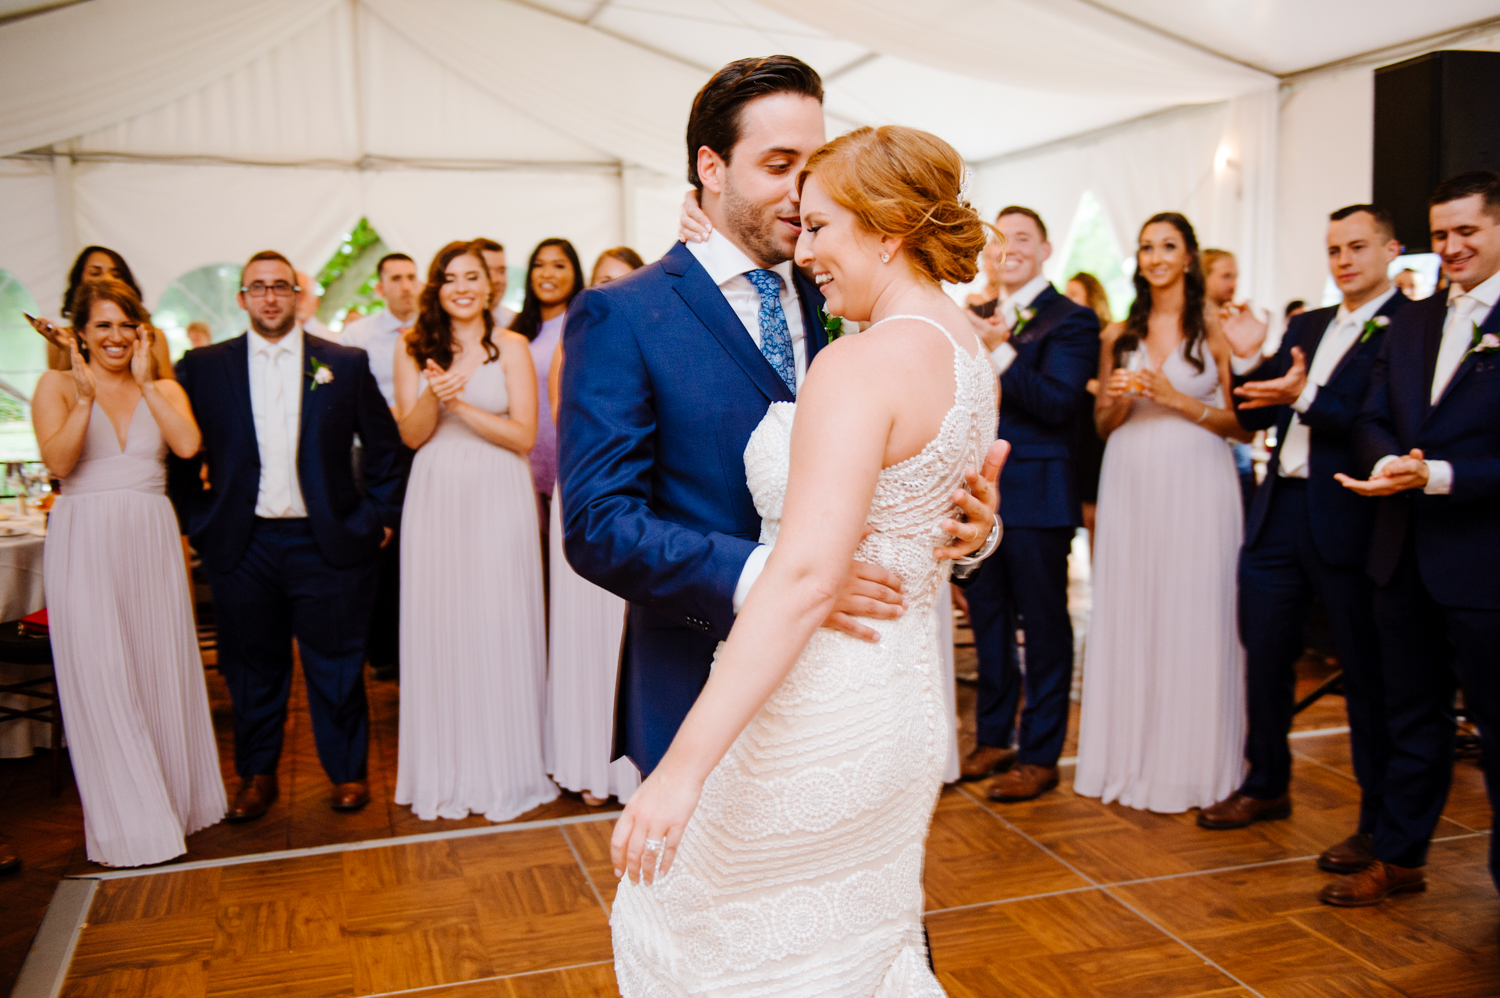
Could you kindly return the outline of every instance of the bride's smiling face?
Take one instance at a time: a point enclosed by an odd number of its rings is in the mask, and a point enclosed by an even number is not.
[[[797,243],[795,261],[798,267],[810,273],[826,298],[826,312],[858,322],[867,321],[879,293],[893,276],[890,265],[881,261],[883,238],[865,227],[852,212],[835,202],[823,187],[814,173],[804,181],[801,197],[802,231]]]

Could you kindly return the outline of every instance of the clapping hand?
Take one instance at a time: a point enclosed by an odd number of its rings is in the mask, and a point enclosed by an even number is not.
[[[130,366],[131,375],[137,384],[143,388],[153,380],[151,376],[152,361],[150,349],[151,328],[146,325],[142,325],[137,328],[136,338],[133,345]]]
[[[1268,320],[1256,317],[1250,301],[1239,304],[1230,303],[1222,308],[1220,314],[1221,327],[1235,355],[1244,358],[1259,355],[1268,331]]]
[[[77,343],[73,338],[69,338],[67,343],[70,355],[71,365],[70,369],[79,402],[91,404],[95,398],[97,384],[93,373],[79,351]]]
[[[1408,455],[1389,461],[1366,481],[1358,480],[1339,472],[1334,477],[1345,487],[1361,495],[1370,496],[1385,496],[1412,489],[1425,487],[1429,479],[1429,472],[1423,452],[1414,448]]]
[[[1286,374],[1279,378],[1263,381],[1246,383],[1233,391],[1235,395],[1246,400],[1238,405],[1239,409],[1245,410],[1278,405],[1289,405],[1299,399],[1307,384],[1307,369],[1305,355],[1301,348],[1293,346],[1291,350],[1291,364]]]
[[[1134,373],[1140,384],[1140,395],[1169,408],[1176,408],[1174,403],[1185,396],[1173,386],[1169,378],[1158,369],[1149,367]]]
[[[466,386],[469,375],[452,368],[446,371],[437,365],[432,359],[428,359],[424,372],[430,389],[440,402],[450,408],[458,401]]]
[[[970,321],[972,327],[984,344],[987,351],[992,352],[1011,338],[1011,329],[1006,323],[1001,310],[997,308],[993,314],[987,317],[981,316],[969,309],[964,310],[965,317]]]

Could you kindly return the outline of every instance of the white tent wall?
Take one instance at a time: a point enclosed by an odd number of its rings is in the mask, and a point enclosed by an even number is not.
[[[29,291],[45,314],[56,314],[66,283],[67,270],[76,251],[70,240],[64,238],[63,214],[58,205],[58,184],[51,159],[0,159],[0,267],[14,275]]]

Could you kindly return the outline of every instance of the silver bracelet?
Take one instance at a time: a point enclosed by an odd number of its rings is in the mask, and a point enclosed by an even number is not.
[[[1207,417],[1210,409],[1205,403],[1199,403],[1203,405],[1203,409],[1200,415],[1195,422],[1198,424],[1202,424]]]
[[[953,559],[953,566],[969,566],[976,565],[989,557],[997,548],[1003,533],[1002,522],[998,516],[983,546],[972,555],[963,558]]]

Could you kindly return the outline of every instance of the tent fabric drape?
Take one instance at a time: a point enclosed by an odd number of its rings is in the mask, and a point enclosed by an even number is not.
[[[5,57],[0,63],[0,156],[36,148],[111,125],[199,89],[300,32],[341,0],[261,0],[252,4],[236,0],[92,0],[0,27]]]
[[[851,39],[874,51],[974,77],[1049,92],[1148,97],[1172,104],[1220,101],[1253,90],[1275,87],[1274,77],[1175,40],[1083,0],[931,0],[915,6],[905,0],[760,0],[764,5],[838,36]]]

